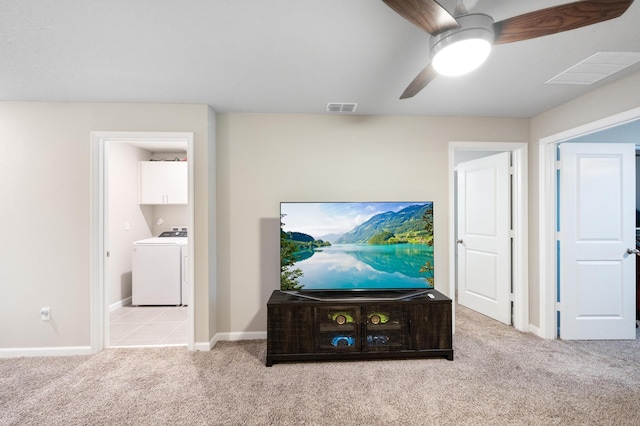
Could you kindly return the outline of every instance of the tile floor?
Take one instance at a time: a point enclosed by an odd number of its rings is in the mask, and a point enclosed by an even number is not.
[[[124,306],[109,313],[109,339],[111,347],[134,346],[167,346],[186,345],[188,338],[187,320],[188,316],[188,307],[158,306]]]

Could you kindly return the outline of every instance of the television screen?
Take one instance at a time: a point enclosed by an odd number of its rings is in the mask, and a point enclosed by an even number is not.
[[[433,289],[433,202],[282,202],[281,207],[281,230],[280,247],[281,269],[281,291],[374,290]]]

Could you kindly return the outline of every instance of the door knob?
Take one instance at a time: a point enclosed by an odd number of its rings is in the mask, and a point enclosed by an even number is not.
[[[633,249],[629,248],[625,251],[629,254],[640,254],[640,250],[636,249]]]
[[[456,243],[461,244],[463,244],[464,240],[463,242],[463,239],[458,239],[456,242]]]

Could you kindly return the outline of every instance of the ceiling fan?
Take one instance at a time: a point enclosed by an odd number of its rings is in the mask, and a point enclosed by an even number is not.
[[[489,55],[492,45],[508,43],[526,40],[575,29],[619,17],[629,8],[634,0],[584,0],[538,10],[496,22],[489,15],[478,13],[469,13],[461,0],[458,1],[455,11],[451,14],[435,0],[382,0],[390,7],[403,17],[431,35],[430,50],[431,62],[419,73],[402,94],[400,99],[412,98],[439,74],[448,75],[461,75],[480,66]]]

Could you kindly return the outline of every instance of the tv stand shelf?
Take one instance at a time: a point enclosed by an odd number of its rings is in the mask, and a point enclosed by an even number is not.
[[[452,300],[433,289],[429,292],[398,300],[375,300],[375,297],[332,300],[316,300],[275,290],[268,301],[266,366],[271,366],[275,363],[298,361],[350,360],[443,357],[453,361],[452,332]]]

